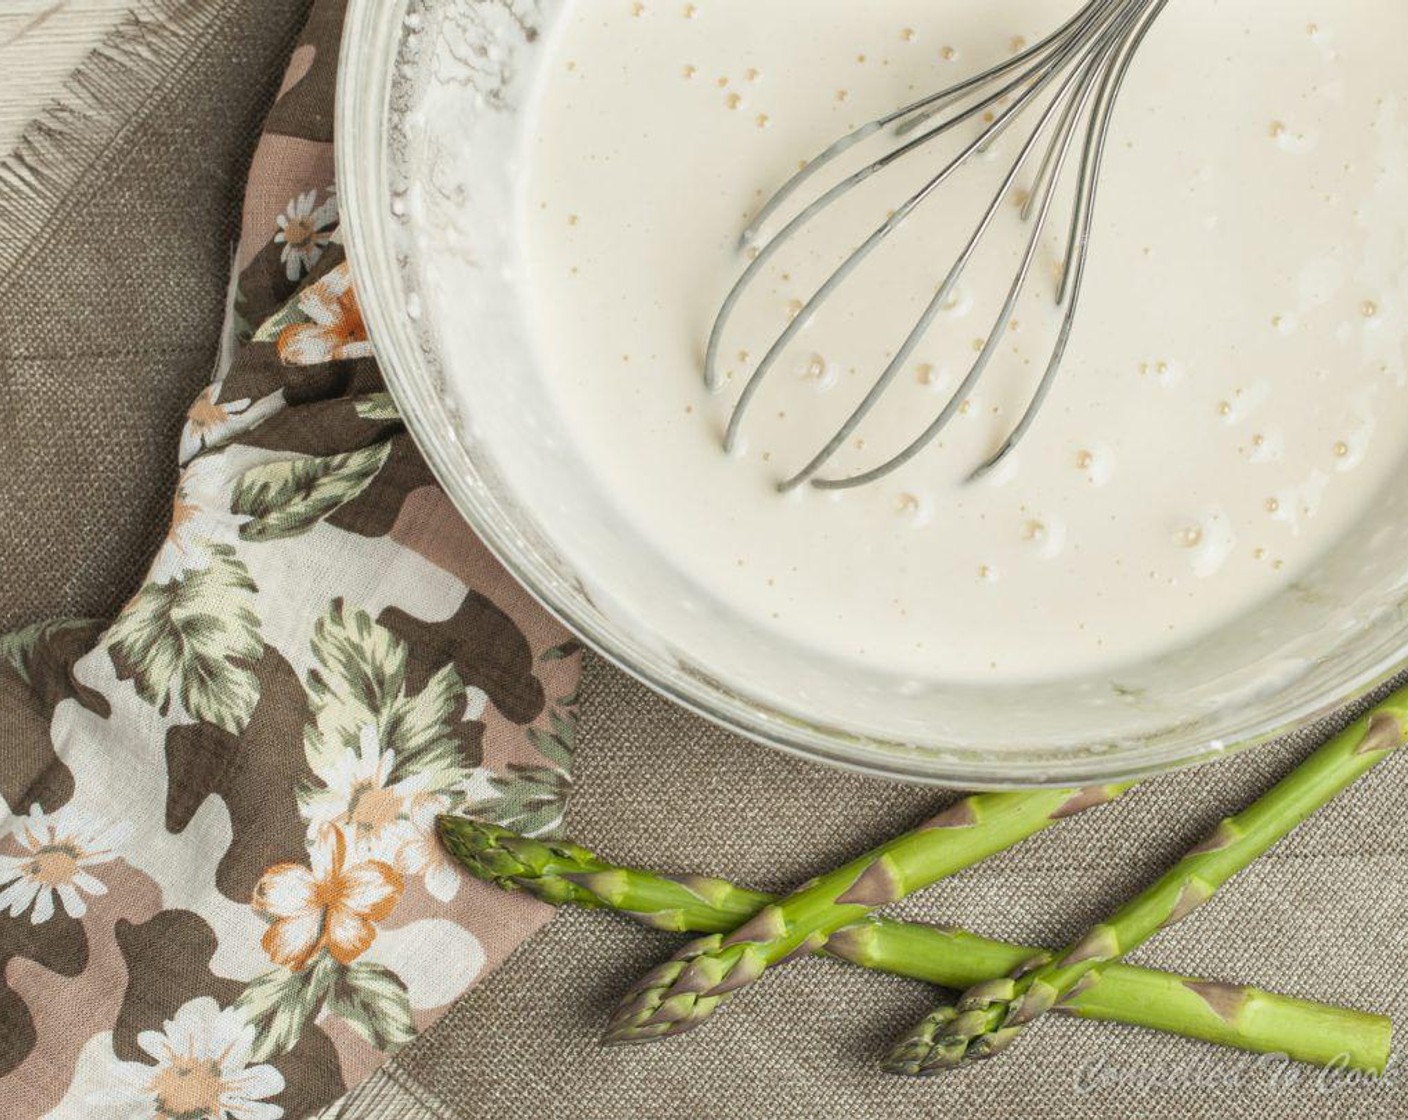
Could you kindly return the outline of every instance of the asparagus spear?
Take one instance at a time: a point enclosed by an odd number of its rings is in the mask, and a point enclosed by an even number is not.
[[[1392,1025],[1386,1017],[1304,1001],[1258,990],[1116,964],[1103,969],[1098,982],[1075,993],[1054,1009],[1081,1018],[1130,1024],[1259,1053],[1278,1054],[1324,1067],[1342,1061],[1355,1070],[1381,1074],[1388,1061]],[[672,877],[606,863],[589,850],[566,841],[529,839],[495,825],[452,816],[439,818],[439,832],[448,850],[472,875],[507,890],[528,892],[554,905],[570,904],[625,913],[654,928],[677,932],[728,933],[774,902],[777,897],[717,879],[694,876]],[[959,990],[1048,955],[1043,950],[990,940],[959,930],[891,920],[871,915],[834,933],[821,951],[857,965]]]
[[[1024,963],[1006,977],[983,981],[968,989],[955,1005],[935,1011],[895,1048],[885,1066],[891,1072],[923,1076],[997,1054],[1011,1044],[1032,1022],[1101,973],[1102,969],[1206,903],[1223,884],[1402,745],[1408,712],[1408,690],[1403,690],[1318,751],[1250,808],[1223,821],[1206,841],[1197,846],[1155,884],[1054,959]]]
[[[1124,785],[1083,789],[981,794],[959,802],[922,826],[807,884],[786,898],[768,905],[730,934],[699,939],[642,978],[625,998],[606,1029],[606,1043],[646,1042],[695,1030],[737,991],[758,980],[768,967],[820,949],[834,932],[868,914],[1011,846],[1064,817],[1113,800],[1131,787]]]

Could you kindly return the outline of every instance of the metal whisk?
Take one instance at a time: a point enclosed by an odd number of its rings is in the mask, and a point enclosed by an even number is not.
[[[1062,365],[1075,321],[1086,269],[1098,187],[1115,105],[1136,53],[1169,0],[1090,0],[1071,19],[1047,37],[991,69],[855,129],[809,163],[772,197],[743,235],[742,245],[754,251],[753,258],[727,297],[710,334],[705,365],[706,384],[712,391],[722,385],[718,357],[726,327],[742,298],[773,257],[821,213],[876,174],[974,119],[992,122],[860,244],[804,304],[749,376],[728,424],[724,449],[733,449],[752,401],[784,352],[863,261],[904,224],[927,199],[1024,116],[1034,120],[1031,131],[974,233],[902,346],[842,426],[803,469],[779,485],[784,493],[806,482],[823,489],[849,489],[869,484],[899,469],[938,437],[987,370],[1027,285],[1067,167],[1077,146],[1080,152],[1063,267],[1055,299],[1064,312],[1048,364],[1023,415],[998,449],[969,476],[976,480],[1007,457],[1032,428]],[[913,355],[950,298],[1002,206],[1043,144],[1044,150],[1021,216],[1033,226],[1018,271],[997,319],[967,376],[929,426],[905,448],[871,469],[846,478],[818,478],[818,473],[860,426]],[[891,128],[900,145],[811,200],[771,238],[761,237],[761,230],[822,168],[858,144]]]

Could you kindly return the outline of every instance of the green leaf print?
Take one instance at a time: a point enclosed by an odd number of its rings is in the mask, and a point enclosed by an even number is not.
[[[555,833],[562,825],[566,800],[572,784],[565,773],[548,767],[531,767],[510,763],[507,775],[491,778],[490,783],[497,793],[495,797],[466,805],[463,811],[468,815],[495,823],[528,836],[538,837]]]
[[[464,811],[473,816],[499,824],[526,835],[539,836],[556,832],[561,827],[567,798],[571,790],[569,769],[576,742],[577,728],[575,714],[569,709],[558,708],[550,716],[550,732],[531,727],[526,733],[547,765],[509,764],[506,774],[488,779],[495,796],[465,805]]]
[[[38,623],[4,634],[0,634],[0,661],[11,665],[26,686],[31,684],[30,665],[35,648],[44,640],[67,629],[80,628],[91,624],[87,621],[78,619],[59,619]]]
[[[583,647],[581,643],[574,639],[569,639],[543,652],[539,657],[539,661],[543,663],[567,659],[582,652]]]
[[[255,978],[233,1003],[257,1029],[252,1060],[263,1061],[289,1052],[296,1046],[308,1021],[318,1013],[338,977],[340,965],[324,952],[308,969],[298,972],[280,969]]]
[[[400,419],[400,415],[390,394],[384,392],[367,395],[357,399],[355,403],[355,410],[359,418],[369,421],[395,421]]]
[[[233,513],[252,518],[239,528],[242,539],[253,541],[279,540],[302,534],[363,492],[383,467],[390,453],[391,443],[383,442],[356,451],[328,457],[295,459],[263,464],[246,471],[237,484],[231,507]]]
[[[175,699],[192,718],[238,735],[245,730],[259,698],[258,682],[250,666],[264,654],[259,619],[253,608],[257,588],[231,546],[206,542],[210,560],[206,567],[188,570],[166,583],[144,585],[107,633],[106,644],[120,679],[134,681],[138,695],[165,715]]]
[[[461,734],[469,694],[452,664],[442,667],[419,692],[409,693],[406,683],[408,649],[403,640],[363,611],[349,608],[339,599],[315,626],[311,646],[317,665],[309,674],[307,688],[312,719],[305,731],[305,748],[311,768],[320,775],[333,770],[348,750],[357,750],[365,730],[371,728],[381,749],[395,750],[394,779],[414,774],[421,776],[426,793],[458,788],[466,782],[474,759],[464,757]]]
[[[369,962],[356,962],[345,969],[334,984],[327,1003],[330,1012],[341,1017],[375,1048],[384,1051],[393,1050],[408,1043],[416,1035],[406,986],[397,975],[381,965]]]
[[[299,291],[268,319],[264,321],[252,335],[252,342],[275,343],[284,329],[293,325],[311,322],[311,317],[301,304],[303,292]]]
[[[395,1049],[410,1041],[416,1035],[406,985],[396,974],[379,964],[360,961],[344,967],[324,951],[308,969],[298,972],[281,969],[254,978],[233,1003],[256,1029],[252,1061],[266,1061],[294,1050],[308,1024],[324,1010],[340,1017],[379,1050]]]

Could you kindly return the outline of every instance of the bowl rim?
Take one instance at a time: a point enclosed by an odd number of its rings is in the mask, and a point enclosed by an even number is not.
[[[1007,790],[1078,786],[1133,781],[1221,759],[1294,732],[1352,704],[1408,668],[1408,646],[1401,645],[1337,689],[1326,685],[1239,731],[1234,742],[1212,739],[1176,755],[1153,753],[1121,761],[1121,753],[1082,754],[1035,764],[1012,759],[952,760],[906,751],[906,744],[802,720],[748,697],[738,697],[698,674],[655,662],[662,658],[600,620],[577,611],[562,580],[536,558],[525,557],[493,502],[467,480],[448,450],[459,438],[411,373],[418,347],[405,315],[395,310],[391,297],[400,272],[392,250],[385,131],[396,51],[409,0],[348,0],[340,48],[334,122],[334,161],[341,209],[342,239],[370,340],[387,387],[418,448],[449,500],[495,558],[538,604],[593,651],[659,695],[722,728],[785,754],[875,778],[954,789]]]

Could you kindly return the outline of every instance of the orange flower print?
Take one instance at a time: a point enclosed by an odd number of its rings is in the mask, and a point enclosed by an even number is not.
[[[352,281],[350,266],[344,262],[298,296],[298,307],[311,321],[287,326],[278,334],[277,345],[280,358],[287,365],[304,366],[373,356],[372,350]]]
[[[174,547],[185,550],[190,527],[200,513],[200,505],[190,498],[184,485],[178,485],[173,499],[170,525],[165,542]]]
[[[311,851],[311,866],[288,863],[268,868],[254,889],[252,909],[272,922],[260,942],[274,963],[296,972],[306,967],[324,947],[339,964],[349,965],[370,947],[376,936],[375,924],[389,916],[400,899],[404,886],[401,874],[385,863],[374,859],[347,866],[347,845],[342,829],[333,828]]]
[[[230,528],[211,500],[212,496],[218,497],[225,482],[224,466],[218,458],[197,458],[182,471],[173,497],[168,532],[147,575],[147,584],[163,584],[188,572],[208,568],[212,561],[212,545],[230,536]]]
[[[208,448],[219,446],[234,429],[239,416],[251,407],[251,400],[243,399],[227,402],[219,400],[220,384],[209,385],[199,396],[189,410],[186,424],[183,430],[180,443],[180,462],[184,465]]]

